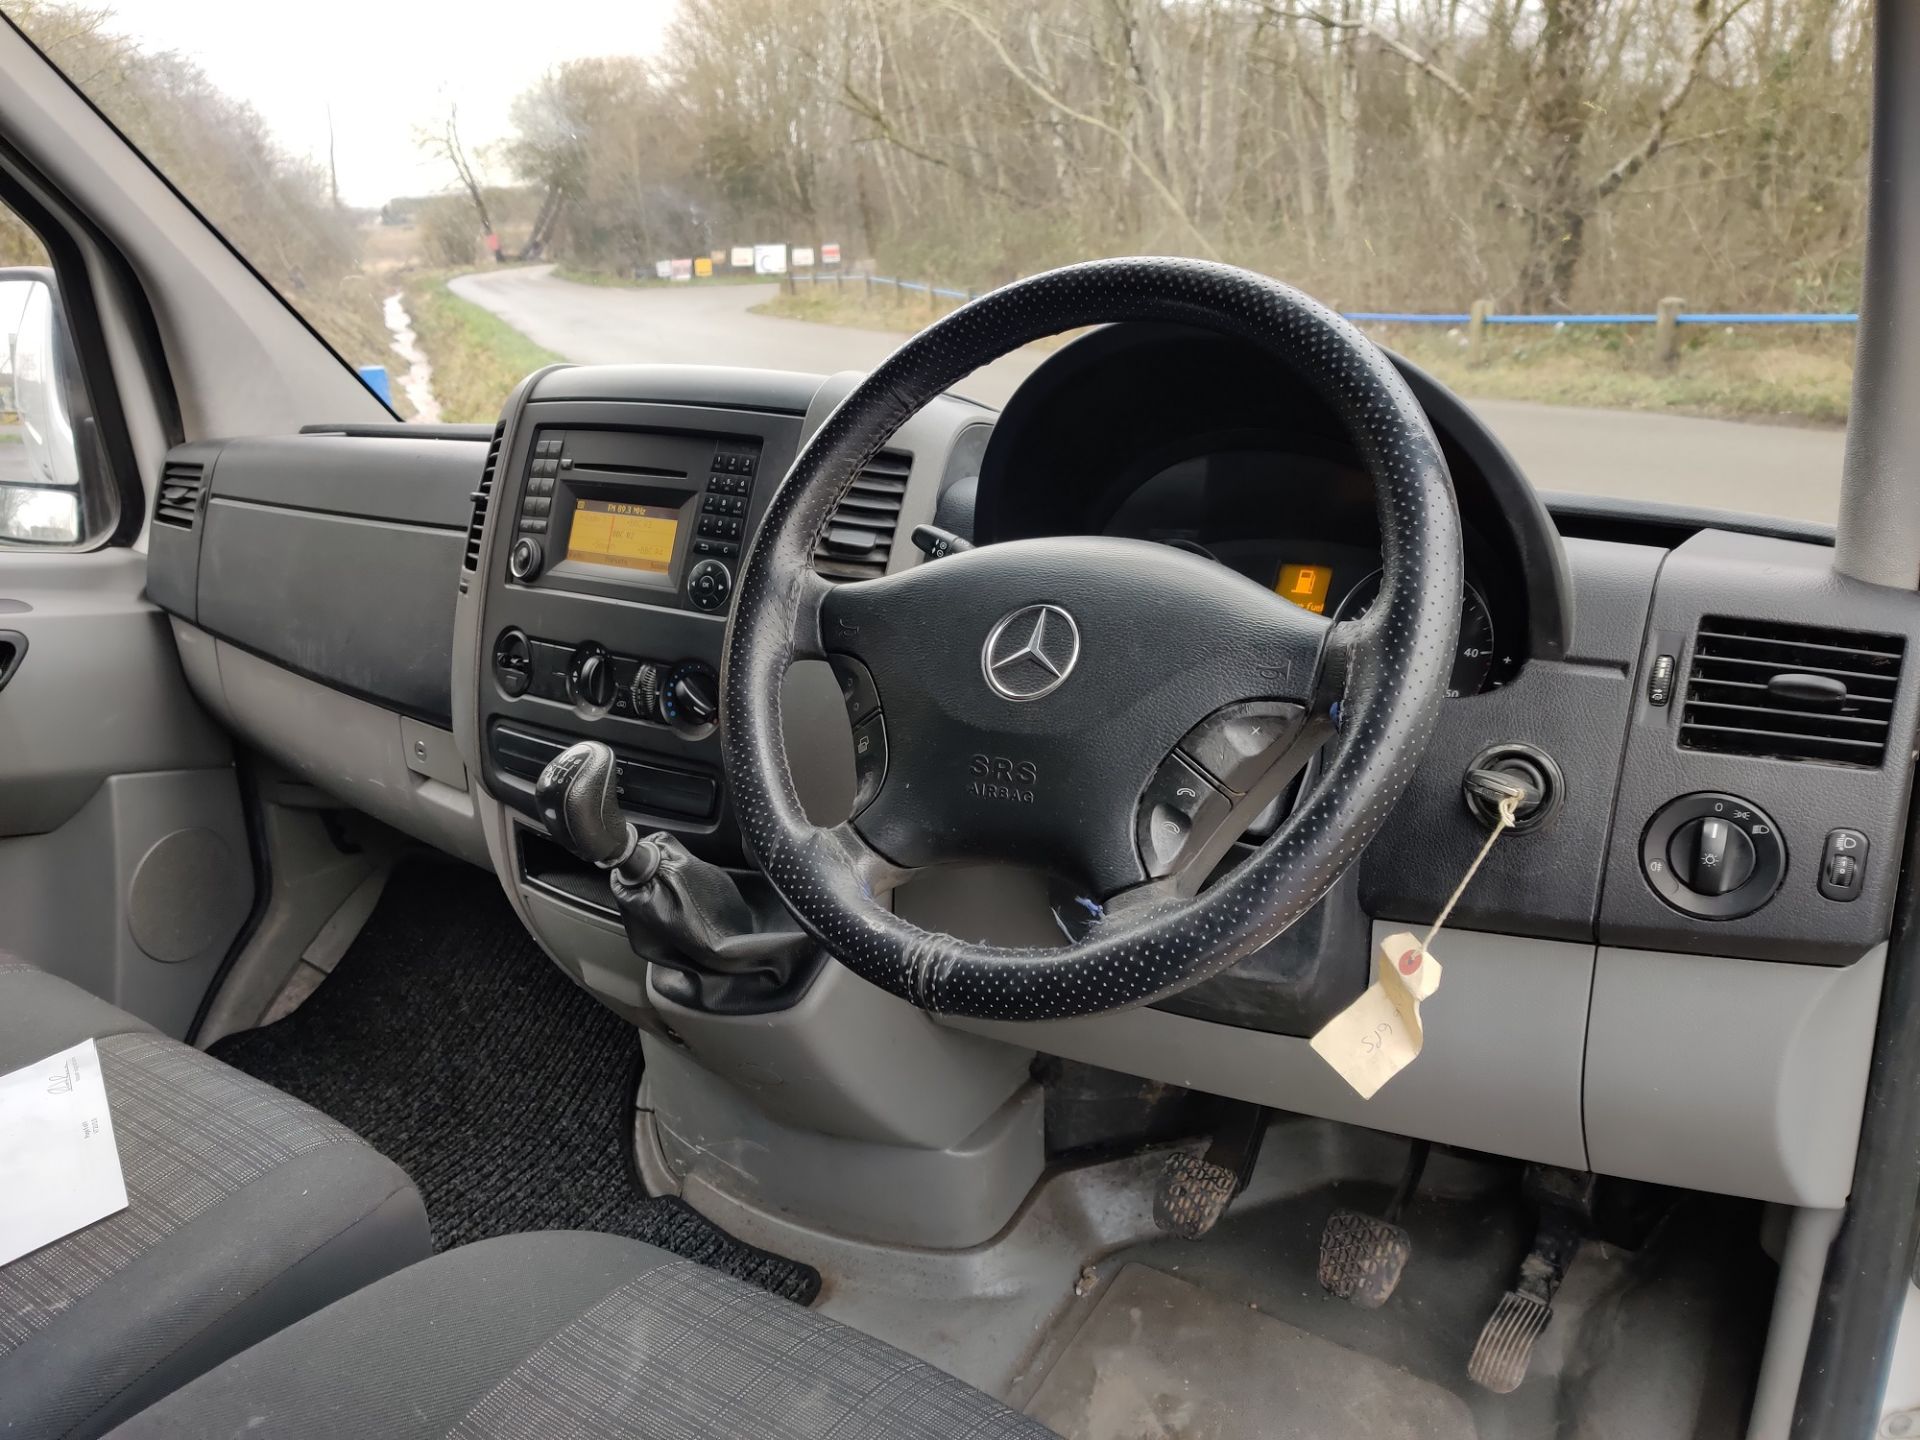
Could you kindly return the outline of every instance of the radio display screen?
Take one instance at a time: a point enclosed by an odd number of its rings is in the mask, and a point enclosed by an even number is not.
[[[570,561],[664,574],[669,570],[679,526],[678,508],[583,498],[576,501],[568,538],[566,558]]]

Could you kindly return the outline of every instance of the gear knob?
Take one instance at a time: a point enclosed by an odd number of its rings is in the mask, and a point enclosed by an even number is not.
[[[535,785],[537,811],[552,837],[568,850],[602,868],[614,868],[632,853],[638,834],[619,808],[617,761],[609,746],[597,741],[583,741],[568,748],[546,766]]]

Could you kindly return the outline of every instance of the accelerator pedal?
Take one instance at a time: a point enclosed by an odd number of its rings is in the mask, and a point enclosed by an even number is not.
[[[1268,1117],[1265,1107],[1233,1103],[1216,1129],[1208,1150],[1201,1156],[1185,1150],[1174,1151],[1168,1158],[1157,1183],[1153,1207],[1154,1223],[1163,1233],[1186,1240],[1200,1239],[1214,1227],[1249,1179],[1258,1156]]]
[[[1503,1295],[1480,1333],[1468,1364],[1468,1378],[1495,1394],[1509,1394],[1519,1387],[1528,1373],[1533,1348],[1552,1318],[1552,1300],[1592,1220],[1594,1176],[1530,1165],[1525,1187],[1541,1209],[1534,1245],[1522,1263],[1516,1285]]]
[[[1411,1237],[1399,1220],[1420,1179],[1431,1147],[1424,1141],[1413,1141],[1403,1174],[1383,1217],[1345,1208],[1337,1209],[1329,1218],[1322,1235],[1318,1265],[1318,1280],[1326,1292],[1366,1309],[1380,1308],[1393,1293],[1412,1254]]]

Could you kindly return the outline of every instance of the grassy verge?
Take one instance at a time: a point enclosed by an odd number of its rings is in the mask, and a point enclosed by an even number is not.
[[[404,300],[422,349],[433,369],[432,385],[444,422],[494,422],[510,390],[529,372],[565,358],[539,346],[488,311],[457,296],[447,289],[448,273],[421,272],[407,277],[403,286]]]
[[[1493,327],[1481,356],[1469,357],[1463,332],[1427,326],[1369,327],[1371,336],[1429,371],[1450,387],[1469,397],[1827,425],[1844,424],[1850,400],[1854,337],[1850,328],[1719,330],[1687,327],[1680,361],[1669,370],[1654,363],[1652,327],[1539,328]],[[877,287],[870,302],[851,281],[844,295],[829,287],[803,286],[754,307],[754,312],[817,323],[912,333],[952,307],[951,301],[932,309],[924,295]]]
[[[1527,334],[1516,327],[1489,336],[1483,356],[1469,357],[1463,335],[1430,327],[1378,327],[1369,332],[1461,393],[1473,397],[1827,425],[1844,425],[1850,404],[1854,337],[1851,329],[1684,329],[1681,356],[1670,369],[1654,360],[1652,327],[1608,327]]]
[[[925,293],[896,291],[892,286],[875,287],[871,302],[864,296],[865,284],[849,279],[843,293],[838,287],[809,283],[800,285],[794,294],[782,291],[771,299],[751,308],[756,313],[810,322],[900,333],[916,333],[939,315],[947,313],[959,303],[936,297],[931,305]]]
[[[555,267],[555,277],[576,284],[607,288],[633,288],[638,289],[667,288],[689,284],[701,286],[718,285],[763,284],[773,283],[770,277],[730,272],[690,281],[661,280],[654,277],[631,277],[561,263]]]

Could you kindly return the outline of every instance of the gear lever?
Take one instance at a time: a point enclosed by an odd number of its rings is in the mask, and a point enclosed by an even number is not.
[[[535,795],[539,815],[554,839],[571,852],[601,868],[618,872],[629,884],[640,885],[651,880],[659,865],[659,851],[648,841],[642,841],[619,807],[617,762],[612,749],[600,741],[580,741],[547,764],[536,782]]]
[[[809,936],[781,926],[785,915],[757,916],[731,872],[693,856],[674,836],[662,831],[642,838],[619,808],[617,761],[610,747],[599,741],[582,741],[549,762],[536,783],[536,806],[552,837],[571,852],[610,872],[610,886],[634,953],[656,967],[655,986],[673,1000],[725,1013],[760,1013],[790,1002],[795,987],[811,977],[818,952]]]

